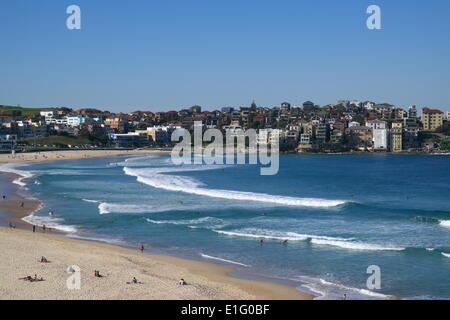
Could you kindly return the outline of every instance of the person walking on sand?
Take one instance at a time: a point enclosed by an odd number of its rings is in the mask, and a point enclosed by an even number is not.
[[[43,226],[43,230],[45,233],[46,229],[46,226],[44,224]]]
[[[36,226],[34,224],[32,228],[33,232],[34,234],[36,230]]]
[[[143,253],[145,248],[144,247],[143,243],[140,247],[141,253]]]
[[[23,209],[24,205],[24,201],[23,203],[22,201],[20,207],[22,207]]]

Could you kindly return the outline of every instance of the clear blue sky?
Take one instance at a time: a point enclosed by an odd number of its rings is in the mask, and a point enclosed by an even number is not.
[[[342,99],[366,99],[378,102],[390,102],[402,107],[412,104],[450,110],[450,0],[374,0],[370,1],[360,0],[163,0],[109,0],[0,0],[0,104],[40,106],[96,107],[113,111],[128,111],[143,109],[154,111],[176,109],[198,104],[208,109],[230,106],[248,106],[254,98],[260,106],[273,106],[287,100],[295,105],[310,100],[322,105]],[[66,7],[71,4],[80,5],[82,12],[82,31],[69,31],[66,27]],[[366,9],[372,3],[382,8],[382,31],[371,31],[366,28]]]

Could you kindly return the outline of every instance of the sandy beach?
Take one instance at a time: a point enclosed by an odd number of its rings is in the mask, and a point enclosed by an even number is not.
[[[299,291],[291,286],[270,282],[243,279],[229,276],[234,269],[213,263],[195,261],[162,255],[157,255],[102,243],[69,238],[55,232],[38,228],[33,234],[32,227],[20,220],[38,208],[40,201],[24,199],[18,191],[19,186],[12,184],[14,174],[1,174],[2,183],[9,181],[7,190],[7,200],[0,200],[1,219],[6,227],[11,221],[17,228],[0,227],[0,299],[4,300],[19,299],[66,299],[107,300],[112,299],[129,300],[133,299],[176,300],[182,299],[205,300],[235,299],[248,300],[260,299],[275,300],[308,300],[314,297]],[[12,159],[10,155],[0,155],[0,164],[11,163],[77,159],[126,155],[157,153],[162,151],[143,150],[127,151],[100,150],[86,151],[82,150],[21,154]],[[66,270],[73,265],[80,268],[81,285],[79,290],[69,290],[65,281],[71,276]],[[36,276],[45,281],[33,282],[18,279],[28,276]],[[38,259],[42,256],[46,257],[51,263],[39,263]],[[176,284],[182,277],[189,285],[181,286]],[[99,270],[103,278],[94,277],[94,270]],[[134,277],[138,280],[140,284],[128,284]]]
[[[41,152],[19,153],[14,154],[16,155],[6,154],[0,154],[0,164],[13,163],[21,163],[38,162],[47,161],[66,160],[83,159],[105,157],[121,156],[153,154],[158,154],[169,153],[169,151],[164,150],[150,149],[122,150],[77,150],[57,151]]]
[[[193,261],[166,256],[141,253],[139,251],[100,243],[77,240],[58,236],[15,229],[0,228],[0,242],[2,249],[0,253],[0,299],[145,299],[166,300],[193,299],[197,300],[226,299],[307,299],[311,296],[303,294],[292,287],[265,282],[239,279],[226,276],[233,269],[209,263]],[[67,272],[68,266],[77,265],[81,271],[81,285],[79,290],[69,290],[65,282],[72,275]],[[18,279],[27,276],[34,277],[35,274],[45,280],[41,282],[31,282]],[[38,259],[42,256],[46,257],[51,263],[39,263]],[[183,286],[176,284],[182,277],[189,284]],[[94,270],[99,270],[102,278],[94,277]],[[138,280],[140,284],[128,284],[134,277]]]

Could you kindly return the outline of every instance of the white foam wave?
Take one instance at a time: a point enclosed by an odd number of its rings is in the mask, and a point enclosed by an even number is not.
[[[340,200],[334,200],[307,198],[299,198],[258,193],[202,188],[203,184],[195,179],[188,177],[164,174],[177,171],[212,170],[211,166],[204,166],[195,169],[177,168],[147,168],[133,169],[128,167],[124,167],[125,174],[136,177],[137,181],[156,188],[172,191],[181,192],[203,196],[240,201],[248,201],[261,202],[289,206],[300,206],[315,207],[319,208],[324,207],[335,207],[346,203],[346,201]]]
[[[402,251],[406,248],[394,247],[386,247],[378,245],[360,242],[352,242],[335,240],[315,239],[311,239],[311,243],[319,245],[325,245],[338,247],[346,249],[354,250],[358,250],[381,251]]]
[[[182,204],[172,204],[168,203],[162,204],[162,203],[134,205],[130,204],[124,204],[101,202],[96,202],[101,204],[98,205],[99,212],[102,216],[103,214],[118,213],[129,213],[133,214],[146,213],[159,213],[171,211],[179,211],[196,209],[200,209],[202,207],[194,206],[189,206]]]
[[[61,224],[64,220],[61,218],[55,218],[47,216],[37,216],[33,214],[26,217],[22,218],[22,220],[28,223],[39,227],[43,227],[44,225],[48,228],[50,228],[54,229],[68,233],[74,233],[78,232],[76,226]]]
[[[342,299],[343,295],[346,295],[347,299],[352,300],[384,300],[391,299],[392,296],[387,295],[365,289],[360,289],[353,287],[346,286],[341,284],[333,283],[329,281],[319,278],[315,278],[307,276],[297,276],[294,280],[299,280],[304,283],[299,287],[305,290],[309,290],[313,293],[319,294],[320,295],[314,299],[317,300],[337,300]]]
[[[344,238],[301,234],[293,232],[281,232],[269,230],[249,228],[235,231],[213,230],[215,232],[221,234],[231,236],[259,239],[287,241],[303,241],[310,240],[311,244],[333,246],[345,249],[354,250],[388,251],[400,251],[405,250],[405,248],[389,247],[355,241],[355,238]]]
[[[210,217],[202,217],[202,218],[187,220],[154,220],[146,218],[145,220],[150,223],[157,224],[162,224],[183,225],[195,225],[207,223],[212,223],[216,224],[219,223],[219,224],[223,222],[223,220],[218,218]]]
[[[83,199],[81,200],[87,202],[92,203],[100,203],[102,202],[95,200]]]
[[[310,235],[306,234],[301,234],[293,232],[281,232],[270,230],[259,229],[251,228],[247,228],[236,231],[212,230],[215,232],[221,234],[232,236],[253,238],[262,239],[273,240],[277,240],[286,241],[284,240],[293,241],[304,241],[310,239],[315,239],[343,241],[350,241],[354,238],[343,238],[323,236]]]
[[[16,174],[20,177],[14,180],[13,179],[13,183],[18,185],[22,187],[26,187],[26,183],[22,180],[28,179],[34,176],[31,172],[17,169],[19,167],[25,166],[22,164],[3,164],[5,165],[0,165],[0,171]]]
[[[450,258],[450,254],[448,253],[441,252],[442,255],[448,258]]]
[[[200,255],[204,258],[214,260],[225,262],[231,264],[238,265],[246,267],[250,267],[251,266],[238,262],[221,258],[208,255],[201,253]]]
[[[444,221],[440,221],[440,225],[447,228],[450,228],[450,220],[442,220]]]

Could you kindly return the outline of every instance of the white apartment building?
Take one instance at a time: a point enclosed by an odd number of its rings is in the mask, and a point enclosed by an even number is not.
[[[388,142],[389,133],[388,135],[388,129],[384,128],[382,128],[372,129],[373,135],[374,150],[388,150],[389,145]]]

